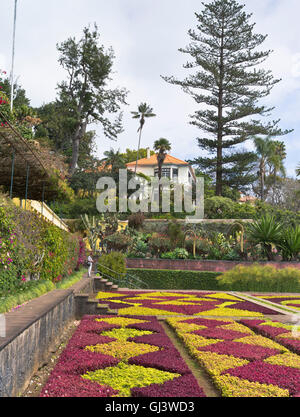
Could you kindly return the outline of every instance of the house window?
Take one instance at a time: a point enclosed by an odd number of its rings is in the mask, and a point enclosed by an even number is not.
[[[161,176],[162,178],[165,177],[170,178],[171,171],[170,168],[162,168],[162,172]],[[154,172],[155,177],[159,176],[158,175],[158,169],[155,169]]]
[[[173,178],[176,178],[174,179],[178,178],[178,168],[173,168]]]

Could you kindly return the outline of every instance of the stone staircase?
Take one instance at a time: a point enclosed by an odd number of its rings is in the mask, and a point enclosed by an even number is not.
[[[93,294],[81,293],[83,294],[76,294],[75,299],[75,315],[77,320],[81,319],[85,315],[116,315],[118,314],[117,310],[110,310],[107,304],[99,304],[98,300],[92,297],[95,294],[100,291],[108,292],[111,291],[113,292],[118,291],[118,286],[114,284],[107,279],[99,277],[93,277]]]

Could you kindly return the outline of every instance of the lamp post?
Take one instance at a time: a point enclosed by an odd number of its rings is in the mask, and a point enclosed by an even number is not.
[[[15,42],[16,28],[17,8],[17,0],[15,0],[14,11],[13,33],[12,55],[11,72],[11,87],[10,102],[10,106],[11,112],[13,109],[13,104],[14,84],[14,67],[15,47]]]

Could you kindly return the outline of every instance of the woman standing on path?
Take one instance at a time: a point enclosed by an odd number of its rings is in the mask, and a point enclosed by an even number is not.
[[[93,254],[94,253],[90,252],[87,260],[88,264],[88,277],[90,278],[91,276],[92,268],[94,261],[92,257]]]

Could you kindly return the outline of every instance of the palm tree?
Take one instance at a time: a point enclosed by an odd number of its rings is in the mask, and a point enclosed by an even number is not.
[[[274,183],[276,182],[278,171],[281,175],[285,177],[286,176],[286,172],[285,167],[283,162],[286,158],[287,154],[286,153],[286,148],[284,142],[278,141],[274,141],[273,144],[273,148],[269,159],[269,163],[272,170],[272,174],[274,178]]]
[[[136,163],[135,168],[135,175],[136,173],[137,168],[137,164],[139,157],[139,153],[141,138],[142,131],[145,123],[145,119],[148,118],[157,116],[153,113],[153,109],[145,103],[141,103],[138,107],[138,111],[136,111],[130,112],[133,114],[133,118],[135,119],[139,119],[139,128],[137,132],[139,132],[139,139],[138,146]]]
[[[265,183],[267,171],[267,166],[273,153],[274,149],[273,142],[270,136],[268,136],[265,138],[254,136],[254,143],[259,160],[259,169],[258,176],[259,174],[260,191],[260,195],[261,201],[265,201]]]
[[[157,157],[158,165],[158,178],[161,179],[162,169],[163,164],[167,154],[168,153],[166,152],[171,150],[171,146],[170,142],[166,139],[164,138],[160,138],[160,139],[155,141],[154,146],[154,150],[157,151],[158,151]]]
[[[161,139],[155,141],[154,144],[154,150],[158,152],[157,156],[158,166],[158,178],[160,181],[162,174],[162,167],[167,154],[167,151],[171,150],[171,145],[170,143],[167,139],[163,138],[159,138]],[[161,201],[162,187],[160,183],[159,184],[158,192],[159,198],[159,207],[161,207]]]
[[[125,168],[125,164],[122,156],[119,149],[116,153],[113,149],[108,150],[110,151],[105,151],[104,154],[105,158],[102,159],[102,162],[104,162],[104,167],[109,168],[110,168],[112,172],[117,172],[120,168]]]

